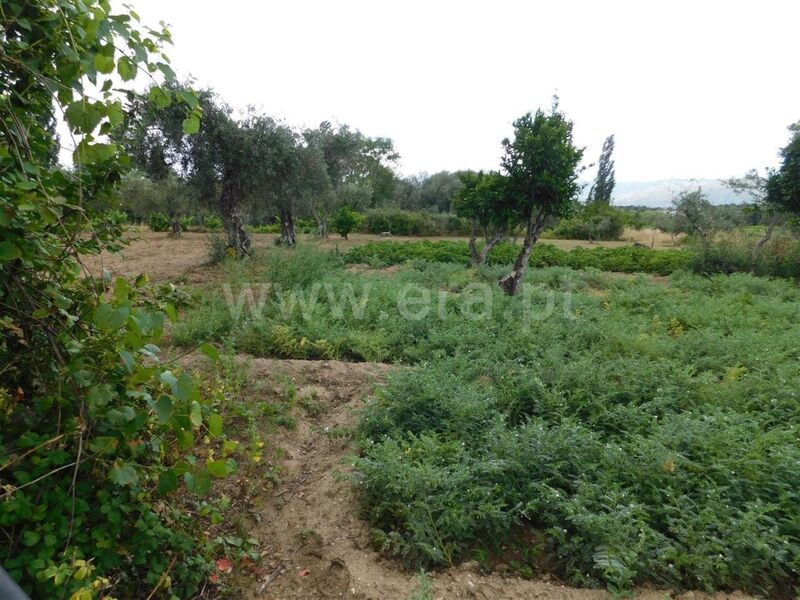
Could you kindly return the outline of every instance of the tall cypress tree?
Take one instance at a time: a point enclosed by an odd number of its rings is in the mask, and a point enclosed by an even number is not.
[[[595,181],[590,190],[587,200],[587,205],[610,205],[613,190],[615,186],[615,179],[614,162],[612,155],[614,148],[614,137],[613,134],[607,137],[603,145],[598,165],[598,172]]]

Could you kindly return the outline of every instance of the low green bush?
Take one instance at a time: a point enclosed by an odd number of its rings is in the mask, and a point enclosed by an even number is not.
[[[675,271],[688,269],[692,263],[693,253],[682,250],[659,250],[630,246],[615,248],[579,248],[569,251],[563,250],[549,244],[541,243],[534,246],[530,259],[530,265],[534,267],[565,266],[577,269],[592,268],[600,270],[632,273],[639,272],[667,275]],[[370,242],[350,249],[344,258],[348,263],[397,264],[412,260],[466,264],[470,262],[469,248],[466,242],[448,240],[407,242],[385,241]],[[510,243],[501,243],[494,247],[489,255],[488,264],[512,264],[520,248]]]
[[[279,223],[273,223],[273,224],[250,226],[246,229],[253,233],[264,234],[276,234],[281,232],[281,227]]]
[[[180,226],[183,231],[187,231],[191,228],[196,225],[196,219],[190,215],[186,215],[180,218]]]
[[[737,230],[721,235],[706,252],[696,243],[695,253],[691,266],[692,270],[699,273],[722,273],[751,272],[757,275],[800,279],[800,241],[789,231],[778,231],[769,242],[764,245],[753,260],[753,249],[759,238],[764,235],[764,229],[749,228],[742,230]]]
[[[432,221],[424,213],[407,211],[396,209],[375,209],[367,212],[362,228],[365,232],[375,234],[390,232],[394,235],[410,236],[429,235],[436,235],[437,230]]]
[[[148,225],[152,232],[164,232],[170,230],[171,226],[171,220],[167,215],[161,212],[152,212],[149,218]]]
[[[223,226],[223,222],[218,216],[214,215],[208,215],[203,218],[202,222],[205,229],[211,232],[217,232],[222,230]]]
[[[546,237],[558,239],[571,239],[601,241],[619,240],[624,232],[625,224],[625,216],[623,212],[612,207],[605,207],[601,209],[583,210],[577,215],[562,220],[551,230],[546,233]]]
[[[360,230],[366,233],[379,234],[387,231],[394,235],[411,236],[422,236],[469,235],[472,226],[467,220],[452,214],[415,211],[408,211],[397,209],[374,209],[366,212],[364,220],[361,225]]]

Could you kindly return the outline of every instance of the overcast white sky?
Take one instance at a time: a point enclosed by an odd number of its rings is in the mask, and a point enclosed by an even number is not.
[[[681,178],[725,177],[777,163],[776,151],[788,141],[787,125],[800,119],[800,83],[797,48],[800,0],[722,1],[579,1],[309,0],[260,1],[256,0],[130,0],[146,24],[164,20],[171,25],[175,43],[169,54],[179,76],[193,75],[201,86],[211,85],[233,106],[253,105],[296,126],[313,126],[326,119],[350,124],[369,135],[391,136],[401,155],[401,172],[497,168],[501,139],[510,134],[512,121],[526,111],[549,106],[552,93],[558,92],[563,110],[574,120],[577,143],[587,146],[587,162],[595,162],[605,136],[615,133],[617,181]]]

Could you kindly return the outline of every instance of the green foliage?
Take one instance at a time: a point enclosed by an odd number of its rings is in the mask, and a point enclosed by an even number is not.
[[[207,261],[209,265],[216,265],[224,262],[231,257],[227,241],[223,236],[217,235],[213,235],[208,238],[207,255]]]
[[[790,142],[780,151],[781,163],[779,170],[770,175],[766,183],[767,202],[796,216],[800,214],[800,121],[789,127],[791,135]]]
[[[375,209],[367,212],[364,224],[364,229],[367,233],[378,234],[388,231],[394,235],[413,236],[436,235],[437,231],[431,219],[424,213],[392,209]]]
[[[621,238],[625,227],[625,216],[623,212],[613,207],[597,204],[587,205],[579,213],[569,218],[561,220],[549,233],[549,237],[560,239],[573,239],[599,241],[617,240]]]
[[[664,275],[690,268],[694,254],[683,250],[657,250],[632,246],[615,248],[605,248],[599,247],[590,249],[578,248],[567,252],[549,244],[537,244],[531,253],[529,264],[533,267],[564,266],[577,269],[592,268],[607,271],[633,273],[640,272]],[[370,242],[350,249],[345,256],[346,261],[352,263],[385,264],[399,264],[415,260],[463,264],[469,264],[470,256],[468,245],[464,242],[439,240],[407,242],[382,241]],[[519,248],[507,242],[495,246],[489,254],[487,264],[504,265],[512,263]]]
[[[706,279],[683,275],[667,286],[642,279],[604,282],[597,294],[573,294],[577,320],[554,315],[527,331],[494,323],[446,324],[454,345],[442,356],[431,338],[418,340],[428,358],[417,370],[396,373],[364,411],[359,434],[364,455],[356,464],[355,478],[367,517],[375,524],[378,545],[414,565],[448,565],[470,556],[476,549],[493,554],[525,550],[523,530],[534,530],[558,576],[580,585],[604,585],[621,592],[647,580],[681,588],[741,589],[778,596],[791,593],[798,546],[797,472],[791,465],[798,459],[796,393],[788,382],[800,373],[785,353],[797,343],[791,330],[799,295],[794,285],[741,276]]]
[[[514,122],[514,138],[503,140],[504,153],[502,164],[510,179],[510,191],[515,203],[513,209],[520,223],[527,224],[533,222],[539,229],[544,223],[544,219],[553,216],[562,216],[569,213],[580,188],[578,183],[579,165],[583,156],[583,149],[575,146],[573,140],[573,123],[558,109],[558,99],[554,98],[553,108],[548,114],[541,110],[525,114]]]
[[[589,192],[586,204],[590,206],[607,207],[611,205],[613,190],[615,186],[615,180],[614,161],[612,157],[615,144],[613,135],[609,135],[604,142],[598,164],[598,171],[594,182]]]
[[[151,231],[158,232],[164,232],[170,230],[172,223],[171,219],[166,214],[159,212],[152,212],[147,223]]]
[[[456,264],[413,259],[391,275],[379,270],[349,269],[337,256],[301,247],[294,251],[274,249],[228,271],[234,295],[246,281],[280,285],[282,293],[266,295],[262,311],[233,319],[224,296],[209,293],[173,330],[180,344],[214,337],[255,355],[380,360],[416,366],[397,370],[367,403],[356,435],[362,450],[353,474],[366,518],[374,525],[377,546],[414,566],[447,565],[475,556],[528,556],[517,569],[538,574],[545,564],[559,577],[579,585],[606,585],[619,592],[646,581],[679,588],[738,589],[779,597],[792,594],[798,547],[798,399],[793,383],[800,375],[796,356],[799,291],[794,283],[742,275],[704,277],[675,272],[668,281],[552,266],[529,271],[533,303],[541,307],[552,294],[556,311],[526,328],[519,320],[525,297],[504,295],[493,283],[502,266],[470,269],[464,243],[373,243],[372,248],[418,248],[446,253],[462,248]],[[693,255],[636,248],[563,251],[542,244],[542,261],[575,256],[577,261],[665,259]],[[434,308],[418,320],[401,317],[397,297],[409,283],[428,290]],[[467,320],[458,303],[474,283],[487,283],[494,309],[486,319]],[[356,297],[369,290],[362,314],[336,311],[337,299],[348,284]],[[309,305],[317,285],[316,310],[305,319],[299,302]],[[287,312],[288,290],[297,291],[295,310]]]
[[[756,275],[800,279],[800,241],[791,232],[783,230],[772,236],[770,240],[761,247],[760,252],[753,256],[753,234],[744,229],[719,234],[705,253],[699,252],[695,254],[690,266],[693,271],[704,274],[719,273],[751,272]],[[760,228],[756,233],[760,236],[764,234]]]
[[[350,233],[356,229],[364,219],[364,215],[354,210],[348,206],[343,206],[337,211],[331,224],[332,229],[346,239]]]
[[[0,322],[0,518],[2,564],[32,597],[81,599],[99,594],[141,598],[161,584],[177,597],[192,597],[208,572],[207,546],[197,537],[193,520],[176,510],[166,496],[180,485],[197,494],[207,490],[212,474],[208,466],[187,452],[214,413],[213,398],[202,395],[190,374],[160,360],[158,344],[168,314],[174,316],[175,309],[163,303],[161,292],[146,289],[146,278],[97,281],[83,275],[76,257],[120,248],[120,229],[108,215],[129,162],[118,146],[103,137],[121,122],[126,107],[117,89],[141,71],[173,77],[161,47],[170,41],[169,31],[139,27],[134,12],[114,13],[106,1],[38,1],[2,3],[3,50],[0,54],[0,117],[4,133],[0,141],[0,303],[4,306]],[[74,169],[67,170],[54,163],[56,140],[53,126],[56,111],[63,112],[69,131],[81,140],[73,153]],[[190,94],[180,100],[182,114],[190,119],[198,116]],[[160,86],[150,92],[161,106],[174,101]],[[99,219],[105,226],[90,228]]]
[[[222,220],[218,217],[214,215],[208,215],[202,218],[203,225],[205,229],[211,232],[217,232],[222,230],[223,224]]]

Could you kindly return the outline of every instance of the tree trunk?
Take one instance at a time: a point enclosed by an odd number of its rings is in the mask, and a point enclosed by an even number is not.
[[[471,263],[474,268],[482,264],[480,255],[478,251],[476,243],[477,233],[477,224],[473,220],[472,226],[471,233],[469,241],[469,246],[471,258]]]
[[[238,203],[238,196],[235,191],[230,186],[223,184],[223,188],[220,202],[224,224],[228,240],[228,247],[233,248],[237,259],[250,255],[252,249],[250,236],[245,229],[244,222]]]
[[[326,218],[320,213],[314,212],[314,217],[317,223],[317,236],[323,238],[327,238],[329,235],[328,227]]]
[[[501,240],[503,236],[503,232],[495,232],[491,237],[485,236],[484,239],[484,246],[480,253],[478,266],[482,266],[486,263],[489,254],[492,248]]]
[[[534,245],[538,239],[544,222],[544,213],[540,212],[535,218],[531,215],[528,220],[525,237],[522,248],[517,256],[511,273],[505,276],[499,281],[499,285],[506,295],[514,295],[518,292]]]
[[[293,247],[296,245],[296,238],[293,214],[290,206],[282,205],[280,209],[281,227],[281,236],[278,241],[278,244]]]
[[[171,227],[171,237],[180,237],[182,234],[182,229],[179,217],[173,217]]]
[[[751,273],[755,273],[756,261],[763,247],[771,238],[779,219],[774,216],[769,221],[768,229],[763,237],[757,242],[752,251],[751,258]]]

